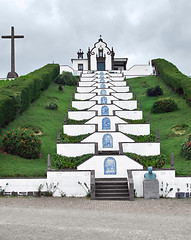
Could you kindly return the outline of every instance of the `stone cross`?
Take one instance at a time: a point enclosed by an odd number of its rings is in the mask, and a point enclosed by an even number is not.
[[[24,36],[22,35],[14,35],[14,28],[12,25],[11,30],[11,35],[3,36],[2,37],[2,38],[7,39],[11,39],[11,72],[8,73],[7,78],[14,78],[18,77],[18,75],[15,71],[15,48],[14,39],[17,38],[24,38]]]

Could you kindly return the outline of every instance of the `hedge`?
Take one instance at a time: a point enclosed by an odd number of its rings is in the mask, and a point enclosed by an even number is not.
[[[4,126],[14,119],[15,119],[16,115],[24,112],[30,105],[34,101],[39,98],[41,92],[48,88],[49,84],[59,75],[59,64],[49,64],[45,66],[26,75],[17,78],[13,81],[6,85],[0,86],[0,128]]]
[[[176,66],[164,59],[153,59],[152,62],[152,64],[155,68],[158,76],[162,78],[162,79],[166,84],[172,88],[179,94],[183,95],[183,96],[191,107],[191,78],[187,76],[180,72]]]

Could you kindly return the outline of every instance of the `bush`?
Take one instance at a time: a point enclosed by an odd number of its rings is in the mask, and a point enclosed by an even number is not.
[[[166,162],[166,160],[164,156],[163,155],[149,156],[141,156],[136,154],[130,153],[126,153],[126,155],[136,161],[142,165],[146,168],[149,168],[147,167],[152,166],[154,168],[162,168],[162,167]]]
[[[166,99],[161,99],[155,102],[152,107],[151,112],[154,113],[161,113],[172,112],[178,109],[177,105],[173,99],[165,98]]]
[[[159,75],[166,84],[174,89],[176,93],[177,93],[184,96],[190,106],[191,106],[191,78],[185,75],[178,70],[176,66],[169,62],[164,59],[156,59],[152,60],[152,65],[155,66],[155,67],[158,77]]]
[[[56,103],[52,102],[51,102],[46,105],[46,109],[55,110],[59,109],[58,108],[58,105]]]
[[[13,155],[16,155],[24,158],[31,159],[35,159],[40,157],[41,143],[42,143],[39,137],[37,136],[31,131],[27,129],[23,129],[19,128],[11,131],[4,134],[3,141],[4,151]]]
[[[69,136],[66,134],[61,134],[60,139],[61,142],[66,143],[79,143],[84,139],[89,136],[91,135],[89,134],[87,134],[75,136]]]
[[[74,75],[70,72],[66,72],[64,71],[63,73],[56,77],[55,82],[55,83],[59,84],[64,85],[74,86],[77,85],[77,82],[79,78],[75,76],[72,76]]]
[[[129,134],[127,134],[127,136],[134,140],[136,142],[156,142],[157,141],[156,136],[152,134],[148,135],[142,135],[138,136]]]
[[[163,90],[159,87],[161,86],[157,86],[153,88],[148,88],[146,93],[148,97],[149,96],[150,97],[163,95]]]
[[[58,90],[63,91],[63,89],[62,85],[59,85]]]
[[[93,156],[93,154],[88,154],[77,157],[70,157],[62,156],[57,154],[53,157],[52,162],[53,164],[56,168],[61,169],[76,169],[78,165],[82,164],[84,162],[89,159],[89,158]]]
[[[191,158],[191,134],[190,134],[187,139],[184,140],[181,146],[180,154],[188,160],[190,160]]]
[[[24,112],[30,105],[34,101],[39,98],[41,92],[48,88],[49,84],[58,76],[59,72],[59,64],[49,64],[35,71],[24,76],[19,77],[12,81],[0,87],[0,127],[4,126],[14,119],[15,119],[16,115]]]

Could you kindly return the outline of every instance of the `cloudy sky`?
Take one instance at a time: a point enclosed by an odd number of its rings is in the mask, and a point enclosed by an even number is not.
[[[104,41],[107,42],[109,47],[113,46],[117,57],[129,57],[128,68],[135,64],[146,64],[150,59],[157,58],[164,58],[172,62],[185,74],[191,75],[191,0],[0,0],[0,36],[10,34],[11,26],[15,26],[15,34],[24,35],[25,39],[16,39],[16,71],[20,76],[54,61],[60,64],[67,64],[71,65],[71,59],[77,56],[76,52],[81,48],[86,53],[88,47],[92,47],[101,34]],[[0,77],[6,77],[8,71],[10,71],[10,40],[6,39],[0,39]]]

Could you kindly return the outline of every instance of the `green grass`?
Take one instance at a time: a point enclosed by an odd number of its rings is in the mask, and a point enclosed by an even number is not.
[[[191,161],[185,159],[179,154],[181,145],[183,141],[188,135],[191,131],[191,109],[183,98],[179,95],[175,93],[169,88],[165,84],[159,77],[153,76],[147,76],[149,77],[136,78],[132,79],[128,79],[130,85],[133,89],[133,93],[137,93],[137,100],[142,102],[142,106],[145,118],[148,111],[149,112],[151,129],[151,134],[156,134],[157,129],[159,129],[160,137],[161,150],[161,154],[165,155],[169,162],[163,167],[170,167],[170,163],[171,153],[174,153],[176,174],[179,175],[191,175]],[[154,114],[150,112],[150,111],[153,104],[156,100],[167,97],[174,99],[178,106],[178,110],[174,112],[164,113],[158,114]],[[147,88],[154,87],[158,85],[163,89],[164,95],[157,97],[147,97],[146,92]],[[178,125],[183,125],[186,124],[189,126],[183,135],[178,135],[172,132],[172,128]]]
[[[52,82],[47,91],[41,92],[41,97],[30,105],[29,109],[21,115],[17,116],[18,117],[5,128],[1,129],[0,139],[2,139],[5,132],[15,128],[22,127],[29,127],[41,129],[42,133],[40,137],[43,142],[41,151],[42,155],[40,159],[31,159],[31,160],[7,154],[3,154],[0,150],[0,177],[15,177],[19,176],[26,177],[39,177],[46,176],[47,164],[47,154],[49,153],[52,155],[56,153],[56,149],[57,131],[62,129],[64,115],[68,110],[68,103],[72,98],[72,94],[74,91],[75,87],[65,86],[63,87],[63,91],[58,91],[58,85]],[[58,110],[49,110],[45,108],[48,102],[56,101],[58,106]],[[0,148],[2,148],[2,141],[0,141]]]

